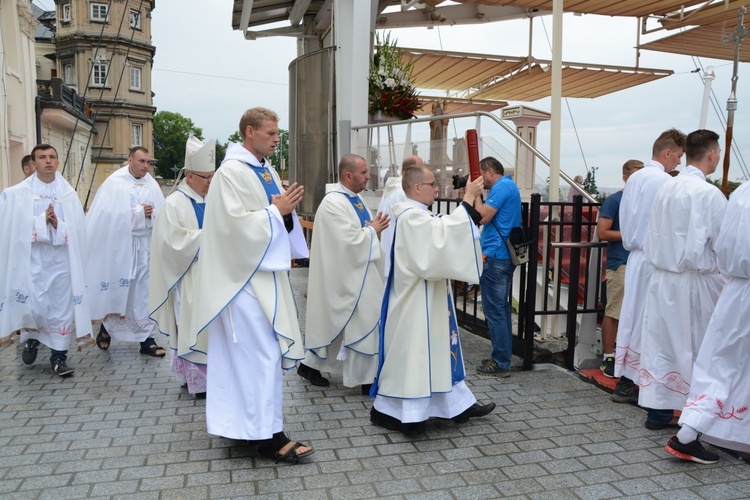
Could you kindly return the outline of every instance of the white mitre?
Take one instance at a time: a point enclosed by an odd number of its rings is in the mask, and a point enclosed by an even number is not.
[[[215,154],[216,140],[212,139],[204,144],[201,140],[191,135],[188,139],[186,145],[185,163],[184,168],[188,171],[203,173],[211,172],[215,172]]]

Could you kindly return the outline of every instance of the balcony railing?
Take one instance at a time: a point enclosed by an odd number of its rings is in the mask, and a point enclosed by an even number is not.
[[[37,80],[37,94],[44,103],[49,103],[56,107],[62,107],[72,114],[89,122],[94,123],[91,119],[91,109],[84,98],[78,95],[76,91],[65,84],[61,78],[52,78],[49,80]]]

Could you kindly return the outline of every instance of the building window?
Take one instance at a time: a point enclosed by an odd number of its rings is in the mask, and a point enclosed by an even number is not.
[[[131,67],[130,70],[130,89],[135,90],[141,90],[141,68]]]
[[[134,29],[141,29],[141,15],[140,11],[134,10],[130,10],[130,14],[129,19],[130,27]]]
[[[71,21],[71,7],[70,3],[66,3],[61,6],[61,21],[66,23]]]
[[[143,124],[131,124],[131,147],[141,146],[143,141]]]
[[[93,3],[93,1],[90,5],[90,20],[98,22],[107,22],[108,18],[108,5],[103,3]]]
[[[75,85],[75,80],[74,69],[72,64],[64,64],[63,69],[64,83],[68,85]]]
[[[101,87],[106,85],[107,81],[107,63],[94,63],[93,67],[92,76],[92,85]]]

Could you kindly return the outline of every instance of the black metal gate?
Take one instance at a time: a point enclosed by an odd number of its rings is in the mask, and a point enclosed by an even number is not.
[[[564,366],[572,370],[576,343],[577,319],[578,314],[604,314],[600,299],[602,292],[603,248],[607,244],[596,241],[596,222],[599,204],[583,203],[582,196],[575,196],[573,202],[542,202],[540,194],[532,194],[530,203],[523,203],[522,223],[528,235],[534,239],[529,254],[529,263],[517,267],[515,272],[520,274],[518,282],[522,288],[518,294],[518,329],[513,334],[513,353],[523,359],[523,370],[531,369],[534,357],[534,339],[539,327],[535,321],[539,316],[564,315],[566,324],[567,347],[564,357]],[[477,298],[478,288],[462,283],[454,283],[454,296],[457,318],[461,327],[489,339],[487,324]],[[458,203],[454,200],[437,200],[439,212],[447,213]],[[567,288],[568,301],[563,304],[560,299]]]

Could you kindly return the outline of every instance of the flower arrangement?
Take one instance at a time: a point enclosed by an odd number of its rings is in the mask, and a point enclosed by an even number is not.
[[[376,32],[376,50],[370,66],[369,83],[368,112],[373,115],[379,111],[386,116],[392,116],[402,119],[409,119],[414,117],[414,112],[420,108],[418,93],[411,84],[412,72],[411,64],[404,64],[401,60],[401,51],[396,45],[396,41],[391,41],[389,32],[382,39]]]

